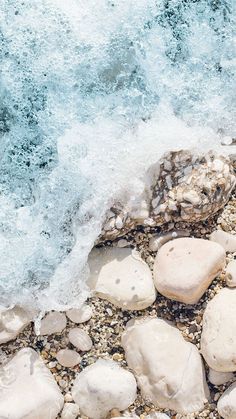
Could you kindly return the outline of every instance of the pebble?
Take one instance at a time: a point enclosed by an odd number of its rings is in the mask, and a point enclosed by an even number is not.
[[[92,347],[92,341],[88,334],[82,329],[78,328],[74,328],[70,330],[68,336],[70,343],[75,346],[78,350],[83,351],[89,351]]]
[[[216,242],[222,246],[225,250],[227,252],[236,252],[236,235],[231,234],[222,230],[215,230],[210,236],[210,240]]]
[[[127,409],[134,401],[136,397],[136,392],[137,388],[134,376],[128,371],[122,368],[118,364],[113,361],[107,360],[98,360],[98,361],[84,369],[76,378],[72,390],[72,395],[75,402],[79,405],[81,413],[93,419],[104,419],[112,409],[116,408],[120,411]]]
[[[79,406],[77,404],[73,403],[65,403],[64,407],[61,414],[61,419],[76,419],[78,417],[79,413]]]
[[[236,287],[236,260],[231,260],[233,261],[230,261],[228,265],[227,265],[225,277],[226,281],[226,284],[230,287]]]
[[[190,234],[191,233],[187,230],[175,230],[177,231],[168,232],[164,234],[156,235],[152,236],[149,242],[149,248],[152,252],[156,252],[166,243],[177,238],[184,237],[188,237]]]
[[[218,411],[222,418],[227,419],[235,419],[236,417],[236,383],[233,383],[223,394],[218,401],[217,408]]]
[[[69,319],[73,322],[77,324],[82,323],[84,323],[90,320],[93,314],[92,308],[88,305],[84,305],[79,309],[73,308],[67,311],[66,314]]]
[[[180,238],[163,245],[157,254],[154,265],[154,282],[157,289],[161,294],[168,298],[188,304],[196,304],[216,276],[221,272],[225,265],[226,257],[223,247],[216,243],[211,242],[207,240],[194,238]]]
[[[81,360],[81,358],[79,354],[76,351],[68,349],[62,349],[57,353],[56,357],[59,363],[63,366],[69,368],[71,368],[79,364]]]
[[[16,338],[21,331],[23,331],[25,327],[29,324],[33,317],[25,310],[19,306],[15,306],[12,308],[4,309],[0,309],[0,344],[2,344],[12,340]]]
[[[211,368],[209,368],[208,379],[212,384],[218,386],[224,384],[233,379],[234,375],[232,372],[220,372],[216,371]]]
[[[41,320],[40,329],[39,328],[40,335],[50,335],[56,333],[60,333],[65,329],[66,325],[66,317],[64,313],[56,312],[50,312]]]

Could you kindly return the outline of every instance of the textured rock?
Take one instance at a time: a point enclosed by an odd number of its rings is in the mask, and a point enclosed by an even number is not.
[[[91,289],[95,291],[98,296],[109,301],[118,307],[124,308],[130,310],[140,310],[149,306],[155,301],[156,293],[152,278],[152,274],[149,267],[140,257],[136,251],[126,248],[100,248],[98,249],[93,249],[88,260],[90,271],[90,277],[88,282]]]
[[[236,235],[233,235],[227,232],[225,232],[221,230],[215,230],[210,236],[210,240],[218,243],[228,252],[236,252]]]
[[[64,313],[56,312],[49,312],[42,320],[40,326],[40,335],[48,335],[56,333],[61,333],[64,328],[65,330],[66,324],[66,317]]]
[[[83,351],[89,351],[92,347],[92,341],[88,334],[82,329],[78,328],[74,328],[69,331],[68,339],[69,338],[70,343],[72,343],[78,350]]]
[[[56,357],[58,361],[62,366],[67,367],[69,368],[79,364],[81,360],[81,358],[79,354],[76,351],[67,349],[62,349],[57,353]]]
[[[234,375],[233,373],[229,372],[220,372],[216,371],[211,368],[209,368],[208,380],[214,385],[218,386],[226,383],[232,379],[233,379]]]
[[[206,219],[224,206],[229,198],[235,183],[234,167],[229,158],[219,156],[212,152],[202,155],[194,155],[189,151],[181,151],[168,153],[148,170],[143,180],[143,191],[138,195],[122,204],[118,200],[108,212],[102,230],[100,241],[112,240],[125,234],[139,225],[152,226],[160,225],[170,221],[184,221],[193,222]]]
[[[224,372],[231,372],[236,371],[236,336],[235,332],[236,328],[236,289],[223,288],[219,292],[207,305],[203,318],[203,327],[201,339],[201,351],[208,365],[214,370]]]
[[[229,264],[227,265],[225,278],[226,280],[227,285],[230,287],[236,287],[236,260],[232,260],[234,261],[229,262]]]
[[[96,363],[87,367],[77,376],[72,389],[72,394],[73,398],[80,408],[81,413],[93,419],[104,419],[111,410],[115,408],[122,411],[129,407],[134,401],[136,397],[136,382],[134,376],[128,371],[122,368],[115,362],[107,360],[98,360]]]
[[[217,409],[222,418],[227,419],[235,419],[236,417],[236,383],[234,383],[226,390],[220,398],[217,405]]]
[[[78,417],[79,413],[79,408],[77,404],[73,403],[65,403],[63,410],[61,414],[61,419],[76,419]]]
[[[205,379],[205,373],[201,357],[196,347],[192,344],[184,340],[179,330],[169,323],[161,319],[147,319],[138,319],[126,329],[122,337],[122,345],[125,350],[127,363],[130,369],[134,372],[143,396],[147,398],[158,407],[172,409],[179,413],[185,414],[199,411],[203,408],[208,396],[208,390]]]
[[[83,305],[80,309],[73,308],[67,311],[66,314],[69,319],[73,322],[77,324],[82,323],[89,321],[92,316],[93,312],[91,307],[87,305]]]
[[[5,343],[16,338],[21,331],[29,324],[32,319],[32,317],[29,313],[19,306],[15,306],[15,307],[7,309],[0,310],[0,344]]]
[[[180,238],[163,245],[157,254],[154,265],[154,282],[157,289],[161,294],[171,299],[179,301],[188,304],[193,304],[197,303],[214,278],[219,274],[224,267],[225,263],[225,252],[221,245],[203,239],[189,238]]]
[[[63,397],[52,375],[35,351],[30,348],[26,348],[19,351],[10,362],[3,367],[0,374],[1,378],[0,383],[0,418],[19,419],[25,418],[30,419],[55,419],[62,408],[64,403]]]

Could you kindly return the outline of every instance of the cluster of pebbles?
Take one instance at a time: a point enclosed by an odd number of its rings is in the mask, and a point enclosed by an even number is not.
[[[137,228],[136,221],[113,236],[104,231],[106,242],[100,239],[99,246],[92,251],[89,260],[91,274],[88,282],[94,294],[80,310],[72,309],[65,313],[50,312],[42,320],[38,335],[29,313],[18,307],[0,312],[0,417],[19,419],[25,417],[32,419],[56,419],[131,417],[143,419],[157,419],[236,418],[236,400],[234,388],[236,366],[234,319],[236,315],[236,272],[234,258],[236,254],[236,197],[231,194],[230,201],[226,203],[234,183],[232,168],[228,160],[220,157],[218,164],[213,160],[194,162],[201,165],[201,171],[208,165],[207,172],[216,189],[221,177],[213,176],[209,165],[214,163],[219,169],[229,181],[215,196],[212,209],[208,208],[208,220],[198,218],[172,217],[160,226],[145,223]],[[178,189],[178,184],[183,189],[185,184],[172,182],[168,192]],[[194,200],[194,215],[200,204]],[[169,194],[162,199],[166,202],[173,198]],[[179,274],[183,280],[183,286],[176,280]],[[184,276],[190,272],[192,276],[188,282]],[[181,266],[181,257],[186,265],[184,271]],[[137,284],[135,284],[132,272],[136,273]],[[202,244],[194,250],[196,241]],[[211,195],[204,194],[204,199],[210,199]],[[142,283],[145,277],[146,288]],[[198,193],[202,191],[200,183]],[[170,259],[173,263],[171,272]],[[222,211],[215,214],[223,206]]]

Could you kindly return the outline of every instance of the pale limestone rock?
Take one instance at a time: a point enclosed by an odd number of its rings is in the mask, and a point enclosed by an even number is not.
[[[231,372],[236,371],[236,336],[235,332],[236,328],[236,288],[222,288],[219,292],[207,305],[203,318],[203,327],[201,339],[201,351],[208,365],[214,370],[222,372]]]
[[[20,350],[9,363],[2,368],[0,374],[0,418],[19,419],[25,418],[30,419],[56,419],[63,406],[64,402],[63,397],[51,373],[36,352],[30,348],[26,348]]]
[[[200,354],[194,345],[184,340],[179,330],[169,323],[161,319],[153,318],[142,318],[135,321],[127,328],[122,337],[122,345],[125,350],[126,358],[129,368],[134,372],[139,386],[144,397],[149,399],[152,403],[158,407],[171,409],[179,413],[185,414],[199,411],[203,408],[209,394],[206,382],[204,369]]]
[[[128,248],[96,248],[91,251],[88,262],[90,270],[90,277],[88,282],[91,289],[95,291],[98,296],[107,300],[114,304],[115,306],[129,310],[139,310],[144,309],[149,306],[155,301],[156,293],[152,278],[152,274],[147,264],[142,260],[137,252]]]
[[[184,237],[189,237],[190,235],[190,231],[186,230],[177,230],[175,231],[169,232],[162,234],[155,235],[152,237],[151,238],[149,242],[149,248],[152,252],[156,252],[166,243],[177,238]]]
[[[5,343],[12,340],[16,338],[21,331],[29,324],[32,319],[32,317],[29,312],[18,306],[14,306],[13,308],[4,309],[4,308],[0,310],[0,344]]]
[[[77,404],[73,403],[65,403],[64,407],[61,414],[61,419],[76,419],[78,417],[79,413],[79,406]]]
[[[227,265],[225,278],[226,280],[227,285],[230,287],[236,287],[236,260],[231,260],[233,261],[230,261],[228,265]]]
[[[164,413],[160,413],[156,412],[158,413],[153,413],[149,415],[146,416],[146,419],[170,419],[170,417]]]
[[[74,328],[69,331],[68,339],[69,338],[70,343],[72,343],[78,350],[83,351],[89,351],[92,347],[92,341],[88,334],[82,329],[78,328]]]
[[[82,323],[84,323],[90,320],[92,316],[93,312],[92,308],[88,305],[84,305],[79,309],[73,308],[67,311],[66,314],[69,319],[73,322],[77,324]]]
[[[211,368],[209,368],[208,380],[214,385],[218,386],[226,383],[231,380],[234,376],[235,375],[231,372],[220,372],[216,371]]]
[[[72,394],[73,398],[80,408],[81,413],[93,419],[104,419],[112,409],[116,408],[120,411],[127,409],[134,401],[136,397],[136,382],[134,376],[128,371],[122,368],[116,363],[114,361],[106,360],[98,360],[96,363],[85,368],[76,378],[72,390]]]
[[[226,258],[224,249],[218,244],[203,239],[189,238],[180,238],[163,245],[157,254],[154,265],[154,282],[157,289],[160,293],[168,298],[188,304],[194,304],[198,302],[201,297],[213,280],[221,271],[224,267]]]
[[[67,349],[62,349],[57,353],[56,357],[59,363],[63,366],[69,368],[79,364],[81,360],[81,358],[79,354],[76,351]]]
[[[42,320],[40,326],[40,335],[50,335],[56,333],[61,333],[66,326],[66,317],[64,313],[56,312],[49,312]]]
[[[217,405],[217,409],[222,418],[227,419],[235,419],[236,417],[236,383],[233,383],[223,394],[220,398]]]
[[[233,235],[227,232],[220,230],[215,230],[210,236],[210,240],[216,242],[222,246],[223,248],[224,246],[225,251],[230,252],[236,252],[236,235]]]

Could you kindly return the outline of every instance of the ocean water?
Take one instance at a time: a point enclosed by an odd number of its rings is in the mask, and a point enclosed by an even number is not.
[[[140,178],[148,166],[157,160],[166,151],[184,148],[219,149],[222,141],[229,142],[236,134],[235,125],[235,71],[236,57],[235,53],[236,3],[232,0],[1,0],[0,7],[0,270],[0,304],[19,303],[36,305],[42,310],[78,305],[88,294],[85,283],[87,272],[86,259],[100,230],[105,211],[121,192],[133,193],[140,188]]]

